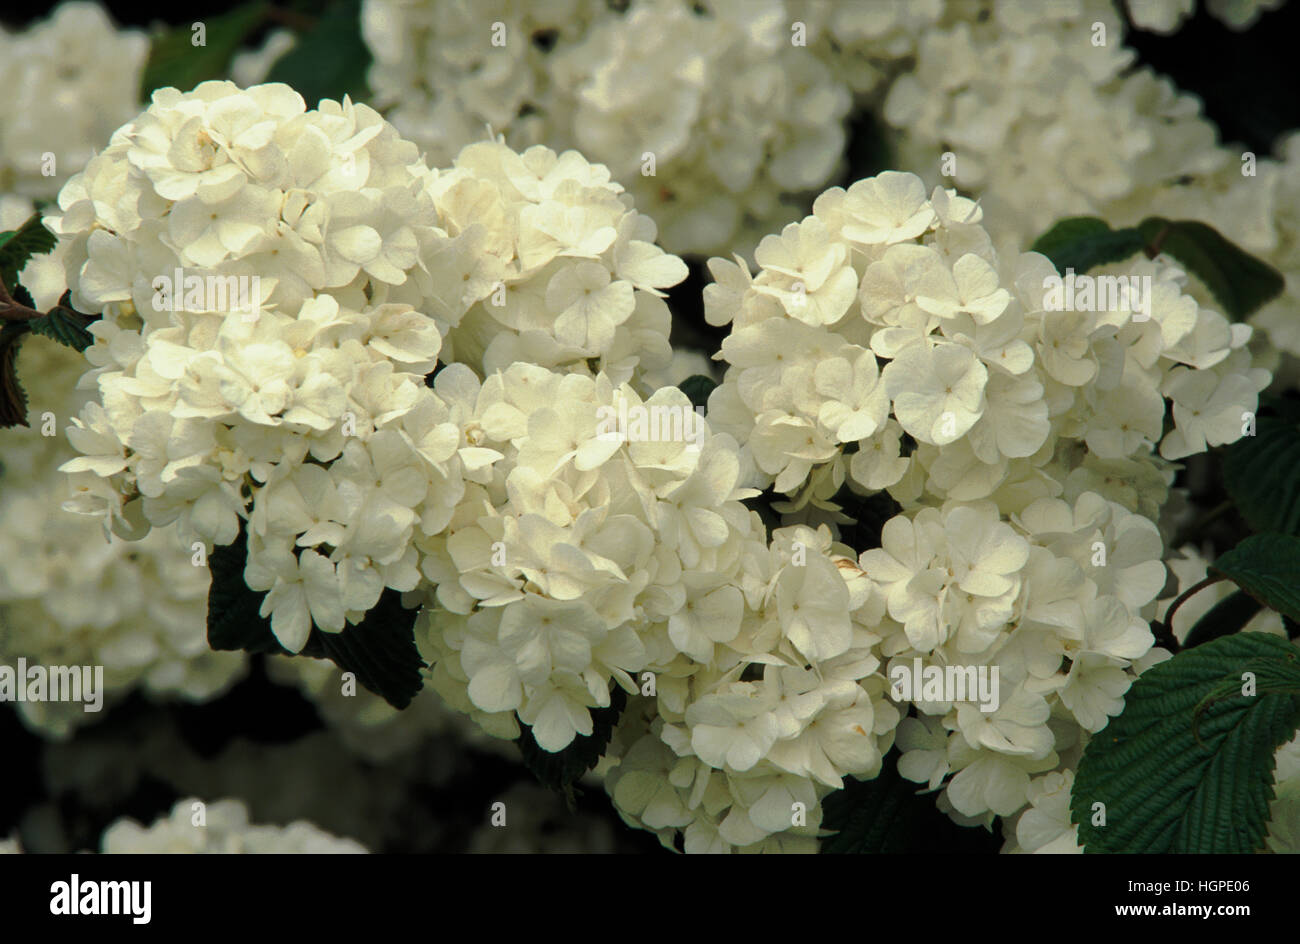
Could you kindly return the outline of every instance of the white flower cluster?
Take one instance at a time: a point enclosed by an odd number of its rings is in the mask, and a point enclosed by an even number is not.
[[[610,168],[662,227],[665,244],[680,252],[706,252],[748,242],[798,213],[798,201],[782,198],[823,187],[838,166],[847,139],[843,125],[852,101],[851,89],[810,49],[794,43],[795,16],[778,0],[759,3],[717,2],[702,6],[676,0],[633,3],[625,14],[597,18],[581,41],[569,45],[558,55],[552,71],[572,124],[553,131]]]
[[[545,3],[434,4],[425,0],[367,0],[365,22],[377,100],[400,130],[442,162],[491,128],[519,147],[543,141],[576,147],[607,166],[661,226],[663,244],[682,253],[750,250],[760,237],[798,215],[799,195],[823,186],[839,165],[849,108],[855,97],[896,128],[897,165],[958,186],[1003,222],[998,249],[1020,250],[1062,216],[1093,214],[1124,224],[1158,212],[1205,220],[1288,275],[1287,295],[1251,318],[1281,349],[1300,353],[1299,223],[1288,209],[1300,204],[1273,181],[1294,190],[1294,145],[1276,162],[1260,154],[1258,175],[1242,177],[1239,152],[1218,145],[1215,127],[1200,114],[1200,102],[1149,69],[1128,72],[1134,52],[1123,45],[1123,21],[1111,0],[927,2],[880,0],[865,7],[812,0],[754,3],[641,0],[621,10],[578,0]],[[1192,9],[1188,0],[1153,0],[1127,6],[1138,28],[1172,32]],[[1235,29],[1248,27],[1274,0],[1216,0],[1209,11]],[[797,25],[807,46],[794,44]]]
[[[591,19],[604,12],[604,0],[541,0],[524,4],[514,0],[365,0],[362,7],[362,34],[374,60],[367,76],[374,102],[399,129],[423,148],[431,165],[447,165],[467,144],[484,139],[486,131],[509,132],[511,144],[521,147],[542,143],[554,125],[550,60],[554,51],[584,34]]]
[[[632,197],[611,181],[608,167],[590,163],[575,150],[560,155],[539,145],[518,154],[502,143],[483,142],[466,146],[449,170],[437,174],[428,188],[450,242],[427,262],[437,294],[426,300],[430,315],[453,326],[442,360],[467,364],[487,375],[520,360],[566,371],[587,371],[588,360],[619,383],[668,365],[670,316],[662,291],[687,277],[686,264],[657,247],[655,222],[633,208]]]
[[[1277,142],[1277,159],[1260,154],[1255,162],[1253,177],[1242,173],[1246,166],[1241,149],[1224,147],[1216,150],[1215,170],[1196,177],[1180,186],[1162,188],[1148,200],[1127,200],[1115,210],[1123,219],[1135,221],[1143,214],[1153,212],[1172,218],[1200,219],[1210,223],[1245,250],[1271,264],[1286,280],[1283,294],[1250,316],[1250,323],[1265,332],[1273,346],[1292,355],[1300,354],[1300,145],[1300,133],[1292,132]],[[1199,299],[1210,300],[1209,292],[1194,279],[1191,286]]]
[[[1122,27],[1111,4],[1098,1],[1044,4],[996,0],[987,4],[953,5],[918,44],[915,68],[892,82],[881,113],[898,132],[899,163],[930,180],[938,176],[979,198],[984,209],[1003,224],[998,248],[1022,248],[1064,216],[1097,215],[1116,225],[1131,225],[1150,215],[1202,220],[1287,275],[1286,293],[1250,318],[1278,348],[1300,353],[1300,285],[1295,274],[1300,261],[1300,191],[1296,182],[1300,135],[1279,144],[1279,159],[1252,155],[1248,167],[1242,149],[1219,145],[1216,127],[1202,115],[1200,101],[1148,69],[1126,72],[1134,54],[1122,44]],[[1140,28],[1173,29],[1189,4],[1171,3],[1128,4]],[[1212,12],[1231,24],[1246,24],[1271,4],[1212,4]],[[1206,304],[1211,298],[1194,279],[1192,290]]]
[[[250,823],[248,810],[240,799],[227,799],[206,803],[195,798],[184,798],[176,803],[169,816],[160,817],[148,828],[128,818],[118,819],[106,829],[101,840],[101,852],[107,854],[363,854],[369,850],[353,840],[334,836],[307,821],[296,821],[285,826],[258,825]]]
[[[138,111],[139,89],[149,46],[147,36],[136,30],[118,30],[98,3],[74,1],[61,4],[49,17],[16,34],[0,29],[0,86],[6,90],[0,105],[0,193],[16,194],[29,199],[50,199],[74,171],[80,170],[114,130]]]
[[[388,295],[418,292],[420,248],[439,238],[415,151],[367,106],[326,102],[320,111],[305,113],[302,98],[286,85],[263,85],[242,93],[231,83],[207,82],[188,95],[164,88],[144,114],[115,133],[109,146],[64,188],[48,224],[58,234],[76,307],[105,315],[91,328],[97,341],[87,352],[99,391],[68,435],[82,456],[66,464],[79,491],[73,509],[101,512],[118,532],[130,535],[175,521],[184,542],[232,543],[253,502],[248,581],[267,591],[277,636],[293,652],[303,647],[310,627],[309,606],[324,629],[342,629],[345,612],[371,607],[386,581],[411,590],[411,554],[403,560],[419,494],[397,473],[382,491],[377,483],[390,466],[420,461],[395,432],[376,428],[415,404],[442,345],[438,323]],[[287,497],[307,488],[320,521],[298,560],[294,542],[317,523]],[[328,539],[338,547],[344,575],[312,548]],[[344,456],[333,468],[300,464],[309,454],[321,463]],[[357,436],[344,440],[344,419],[354,424]]]
[[[84,363],[76,353],[41,337],[28,337],[22,344],[18,373],[30,397],[29,429],[5,430],[4,468],[0,483],[0,570],[0,662],[14,668],[21,657],[30,665],[102,666],[105,704],[139,685],[152,697],[203,701],[216,696],[245,672],[244,654],[209,649],[204,630],[208,573],[177,540],[173,528],[161,528],[136,543],[115,537],[107,543],[93,520],[59,509],[67,488],[56,468],[68,455],[60,437],[40,434],[47,422],[59,425],[85,398],[73,389]],[[75,726],[102,719],[79,702],[26,701],[16,705],[26,722],[50,737],[66,737]]]
[[[668,623],[668,635],[683,652],[657,678],[657,700],[638,699],[629,706],[619,730],[605,784],[624,821],[656,832],[665,846],[674,847],[679,829],[684,852],[816,852],[822,797],[843,786],[845,775],[868,780],[878,774],[901,715],[887,696],[878,649],[884,602],[855,563],[852,549],[832,542],[829,530],[798,526],[777,530],[769,547],[751,544],[736,584],[717,589]]]
[[[803,23],[807,29],[808,49],[836,75],[847,81],[856,98],[873,104],[873,94],[893,80],[904,68],[908,59],[914,56],[919,39],[938,22],[953,5],[952,0],[875,0],[868,4],[841,3],[836,0],[785,0],[791,30],[794,23]]]
[[[818,3],[790,10],[779,0],[694,4],[679,0],[638,0],[622,10],[579,0],[524,4],[513,2],[436,4],[425,0],[366,0],[362,22],[375,62],[369,78],[378,102],[396,126],[440,163],[490,128],[519,148],[542,140],[572,146],[605,165],[662,227],[664,244],[677,253],[716,251],[761,234],[797,215],[797,204],[784,202],[791,195],[823,187],[839,163],[846,139],[843,126],[853,91],[815,51],[832,45],[829,30],[851,20],[844,43],[869,40],[897,50],[899,24],[914,21],[896,5],[861,23]],[[875,73],[868,67],[855,84],[868,88]]]
[[[138,112],[141,80],[150,45],[145,35],[137,30],[118,30],[99,3],[70,0],[57,7],[48,19],[37,21],[19,34],[0,29],[0,81],[7,92],[0,106],[0,230],[15,230],[33,214],[36,201],[53,201],[62,185],[88,162],[116,128]],[[37,309],[44,311],[56,304],[66,287],[58,254],[35,255],[19,275],[19,282],[32,293]]]
[[[519,155],[495,142],[473,146],[444,174],[426,169],[409,143],[367,106],[326,101],[314,112],[287,86],[271,84],[241,91],[230,83],[209,82],[184,95],[168,88],[60,193],[60,212],[51,215],[75,305],[103,315],[88,353],[99,392],[68,435],[82,455],[66,464],[78,493],[69,507],[102,516],[126,536],[175,521],[185,543],[230,544],[247,518],[249,587],[267,593],[264,610],[285,649],[300,651],[313,627],[336,632],[374,606],[385,587],[410,592],[420,582],[415,537],[441,533],[471,481],[489,483],[497,453],[481,445],[482,431],[472,423],[479,382],[462,363],[425,385],[441,356],[491,368],[522,355],[586,373],[591,359],[625,381],[638,369],[668,365],[668,314],[657,290],[685,276],[684,265],[653,246],[654,229],[596,164],[538,147]],[[247,311],[235,304],[233,287],[248,283]],[[175,295],[169,305],[159,285],[175,273]],[[477,302],[492,314],[466,315]]]
[[[522,722],[548,752],[591,733],[618,686],[629,697],[600,774],[623,819],[686,851],[816,851],[823,798],[850,777],[871,779],[897,744],[902,775],[927,787],[956,821],[983,825],[1002,815],[1023,851],[1065,851],[1075,839],[1059,822],[1082,746],[1116,714],[1134,677],[1162,657],[1147,627],[1167,581],[1158,519],[1180,459],[1238,439],[1270,375],[1252,362],[1250,326],[1232,323],[1164,256],[1090,272],[1127,288],[1115,301],[1061,308],[1047,286],[1058,274],[1045,256],[1018,251],[1059,216],[1088,212],[1167,214],[1204,192],[1221,218],[1241,221],[1292,201],[1269,225],[1226,234],[1274,259],[1300,263],[1300,193],[1285,171],[1300,158],[1300,137],[1245,190],[1192,100],[1129,64],[1109,4],[883,3],[857,18],[816,2],[635,2],[620,10],[584,0],[529,4],[368,0],[364,17],[380,108],[326,101],[313,111],[288,86],[206,82],[189,94],[166,88],[64,187],[48,220],[76,307],[99,314],[83,385],[98,394],[72,423],[71,509],[99,516],[108,531],[143,542],[88,542],[32,488],[0,491],[0,554],[21,564],[0,575],[0,654],[22,654],[51,614],[76,643],[42,635],[44,662],[101,662],[152,689],[211,695],[242,667],[242,656],[196,652],[203,575],[189,552],[248,539],[244,577],[286,650],[357,621],[389,590],[424,605],[415,632],[435,692],[495,737],[517,737]],[[894,171],[820,194],[810,215],[758,240],[795,213],[786,197],[822,188],[840,162],[848,107],[914,52],[917,70],[893,82],[884,110],[915,167],[953,149],[956,181],[981,202]],[[703,420],[671,382],[701,371],[671,347],[664,292],[687,274],[641,209],[651,209],[667,244],[687,252],[756,242],[755,261],[713,259],[704,316],[730,332],[718,357],[729,366]],[[429,692],[400,718],[364,691],[352,702],[329,665],[296,662],[275,674],[298,682],[347,742],[380,761],[448,724]],[[123,823],[118,844],[263,849],[310,839],[249,832],[246,812],[216,804],[216,836],[192,829],[186,800],[152,834]],[[892,673],[918,663],[995,673],[996,706],[890,690]],[[874,548],[846,544],[845,492],[898,505]],[[743,502],[770,487],[785,526],[771,532]],[[1178,2],[1139,5],[1140,23],[1177,22]],[[1191,551],[1170,566],[1184,583],[1199,566]],[[542,135],[571,151],[525,146]],[[1096,20],[1114,39],[1090,43]],[[809,46],[790,42],[798,17]]]
[[[1165,34],[1176,32],[1194,11],[1196,0],[1128,0],[1128,10],[1134,24],[1139,29]],[[1250,28],[1264,12],[1280,7],[1286,0],[1207,0],[1205,5],[1208,12],[1233,30],[1242,31]]]
[[[1122,698],[1153,642],[1145,621],[1166,580],[1156,516],[1173,474],[1165,458],[1179,458],[1237,438],[1268,377],[1243,349],[1251,331],[1199,306],[1181,291],[1182,275],[1159,259],[1126,267],[1123,274],[1147,280],[1148,293],[1096,311],[1054,310],[1048,295],[1055,270],[1044,256],[1026,252],[1005,265],[994,250],[977,205],[940,188],[928,196],[916,176],[890,172],[819,196],[813,215],[760,243],[756,276],[742,262],[710,261],[717,283],[706,289],[706,318],[733,327],[720,352],[730,369],[710,400],[709,421],[741,442],[756,486],[774,485],[789,520],[836,514],[835,497],[846,484],[861,496],[887,489],[904,511],[884,524],[880,548],[863,548],[849,567],[867,574],[854,606],[831,605],[870,628],[884,675],[915,663],[1000,670],[1000,703],[989,713],[972,704],[910,698],[919,711],[897,730],[903,776],[945,791],[940,804],[971,820],[1011,815],[1025,804],[1031,775],[1052,770],[1083,732],[1097,732],[1122,706]],[[1165,397],[1173,401],[1171,430],[1165,431]]]
[[[1032,779],[1027,792],[1028,806],[1003,822],[1004,853],[1069,854],[1081,853],[1077,828],[1071,821],[1070,808],[1071,794],[1078,758],[1087,739],[1086,734],[1075,748],[1068,752],[1060,768]],[[1278,749],[1275,764],[1275,797],[1270,807],[1270,828],[1266,843],[1271,852],[1300,852],[1300,737]],[[1169,607],[1179,595],[1205,578],[1208,564],[1193,547],[1181,548],[1181,556],[1170,558],[1166,563],[1177,579],[1177,593],[1158,601],[1156,617],[1164,622]],[[1233,591],[1230,585],[1219,584],[1203,589],[1183,603],[1176,614],[1171,630],[1180,642],[1184,641],[1191,627],[1212,607]],[[1281,618],[1275,611],[1263,610],[1239,630],[1286,636]],[[1155,663],[1145,660],[1144,668]]]
[[[1231,28],[1239,31],[1251,28],[1263,13],[1280,8],[1287,0],[1206,0],[1206,5],[1209,12]]]
[[[423,573],[436,587],[436,602],[445,612],[417,626],[424,650],[436,661],[432,684],[455,707],[478,713],[486,728],[503,736],[515,736],[514,711],[546,750],[557,751],[593,730],[590,709],[609,706],[611,679],[631,693],[639,690],[638,673],[660,670],[683,652],[711,650],[710,634],[728,631],[690,613],[697,606],[710,613],[719,606],[739,620],[739,591],[732,588],[747,542],[761,538],[761,527],[738,500],[752,493],[738,487],[739,469],[735,440],[712,434],[681,391],[666,387],[645,401],[627,384],[617,387],[605,376],[564,375],[520,362],[488,378],[478,393],[472,421],[486,463],[482,480],[469,483],[444,535],[415,539],[424,554]],[[616,418],[620,415],[671,417],[653,438],[634,425],[621,429]],[[454,365],[438,375],[436,389],[460,366]]]
[[[1134,26],[1141,30],[1167,34],[1175,32],[1194,11],[1195,0],[1129,0],[1128,7],[1130,16]]]
[[[1148,71],[1123,75],[1134,54],[1122,45],[1124,23],[1111,0],[944,2],[940,0],[876,0],[865,6],[814,0],[766,0],[762,2],[641,0],[620,7],[584,0],[435,4],[426,0],[366,0],[363,17],[377,102],[399,129],[442,163],[491,128],[519,147],[544,141],[573,146],[606,165],[662,227],[664,244],[682,254],[746,248],[797,214],[798,195],[824,186],[839,165],[846,139],[844,125],[854,98],[872,105],[880,98],[887,122],[906,133],[899,143],[905,167],[934,169],[943,150],[958,156],[952,179],[964,189],[990,195],[989,209],[1031,238],[1056,219],[1120,198],[1144,200],[1171,182],[1218,166],[1213,128],[1198,115],[1200,105]],[[1148,0],[1127,5],[1137,27],[1171,33],[1191,11],[1191,0]],[[1210,12],[1242,29],[1278,0],[1216,0]]]
[[[756,276],[743,261],[710,260],[717,283],[705,289],[706,316],[713,325],[733,324],[719,356],[730,364],[724,383],[711,396],[710,417],[751,452],[758,482],[795,498],[794,507],[829,500],[848,479],[863,493],[888,488],[899,501],[997,498],[1006,510],[1019,510],[1032,497],[1070,491],[1071,497],[1121,475],[1137,494],[1125,493],[1133,511],[1143,490],[1164,497],[1163,468],[1152,449],[1173,460],[1241,437],[1242,413],[1254,410],[1268,373],[1253,369],[1245,345],[1252,331],[1200,306],[1181,291],[1182,273],[1158,259],[1123,268],[1122,283],[1144,285],[1103,310],[1054,310],[1051,261],[1029,252],[1004,265],[981,225],[982,210],[971,201],[937,187],[929,198],[916,175],[888,172],[820,195],[810,216],[760,243]],[[1163,430],[1165,396],[1174,401],[1172,432]],[[905,434],[916,444],[910,458],[901,452]]]
[[[1003,222],[1011,241],[1020,249],[1062,217],[1092,212],[1106,202],[1204,171],[1215,141],[1212,127],[1199,116],[1199,103],[1146,70],[1121,77],[1135,54],[1121,43],[1123,26],[1110,3],[1099,0],[1043,4],[1000,0],[983,5],[984,18],[967,18],[958,7],[919,41],[915,67],[891,84],[882,112],[885,121],[902,132],[903,166],[916,169],[929,179],[938,170],[963,191],[979,194],[986,211]],[[947,166],[940,165],[945,151],[953,158]]]
[[[1028,804],[1019,814],[1004,821],[1003,829],[1006,840],[1002,852],[1008,854],[1081,854],[1083,850],[1078,843],[1078,828],[1072,823],[1070,807],[1074,776],[1073,768],[1048,773],[1031,781],[1027,793]]]

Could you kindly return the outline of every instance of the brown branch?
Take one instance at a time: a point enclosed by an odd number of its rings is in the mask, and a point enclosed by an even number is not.
[[[43,316],[43,313],[15,301],[1,279],[0,281],[0,320],[13,321],[29,321]]]
[[[1172,226],[1166,222],[1162,229],[1157,234],[1150,244],[1144,248],[1144,252],[1149,259],[1154,259],[1159,255],[1162,250],[1164,242],[1172,230]]]
[[[1209,576],[1194,585],[1177,597],[1166,612],[1162,625],[1165,629],[1168,641],[1173,643],[1175,647],[1171,651],[1177,651],[1177,645],[1176,638],[1173,633],[1173,618],[1176,612],[1186,600],[1206,587],[1225,579],[1224,575],[1219,574]]]

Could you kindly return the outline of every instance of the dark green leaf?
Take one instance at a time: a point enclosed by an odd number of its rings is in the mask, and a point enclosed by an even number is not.
[[[141,99],[148,102],[154,90],[173,86],[183,92],[190,91],[203,81],[225,78],[234,55],[265,20],[269,5],[264,2],[243,3],[219,15],[184,22],[153,38],[142,81]],[[194,46],[195,32],[192,25],[201,21],[205,27],[204,46]]]
[[[1232,320],[1240,321],[1282,292],[1285,284],[1282,274],[1267,264],[1242,250],[1209,225],[1196,221],[1170,221],[1156,216],[1142,221],[1138,228],[1148,246],[1148,251],[1158,250],[1171,256],[1202,281],[1224,309],[1224,314]]]
[[[1072,793],[1071,812],[1086,852],[1094,853],[1250,853],[1262,847],[1273,788],[1274,751],[1294,735],[1300,716],[1300,650],[1281,637],[1254,632],[1229,635],[1181,653],[1147,670],[1128,690],[1123,712],[1091,739],[1081,760]],[[1241,695],[1244,672],[1255,672],[1261,680],[1257,694]],[[1105,825],[1093,825],[1095,803],[1104,804]]]
[[[845,777],[845,787],[828,795],[823,802],[822,829],[835,831],[835,835],[822,839],[820,851],[824,854],[875,854],[920,853],[958,854],[995,852],[1000,844],[988,830],[960,827],[936,808],[934,795],[918,793],[923,787],[901,777],[896,768],[896,752],[885,758],[880,775],[871,780],[861,781]]]
[[[1242,662],[1237,671],[1216,683],[1203,696],[1196,706],[1193,716],[1193,734],[1199,743],[1203,743],[1200,728],[1204,715],[1215,705],[1231,699],[1240,700],[1270,694],[1300,696],[1300,651],[1293,648],[1280,658],[1271,655]],[[1243,692],[1247,672],[1252,676],[1253,691],[1248,695]],[[1280,638],[1272,635],[1251,633],[1246,635],[1262,635],[1280,642]]]
[[[687,395],[693,405],[698,409],[706,409],[709,396],[718,384],[710,377],[703,375],[693,375],[677,385],[680,390]]]
[[[358,624],[348,625],[339,633],[324,632],[314,628],[303,654],[329,658],[344,671],[352,671],[362,685],[399,709],[405,709],[422,688],[424,663],[414,642],[414,624],[419,610],[403,607],[399,592],[386,587],[377,603]]]
[[[1220,573],[1236,583],[1243,590],[1266,606],[1292,619],[1300,619],[1300,537],[1268,532],[1250,536],[1218,558],[1209,569],[1210,573]]]
[[[1142,251],[1144,244],[1143,235],[1134,229],[1113,230],[1105,221],[1092,217],[1074,217],[1061,220],[1034,242],[1030,250],[1046,255],[1063,276],[1068,268],[1081,274],[1097,266],[1122,261]]]
[[[1300,535],[1300,401],[1264,397],[1261,401],[1253,435],[1244,436],[1221,449],[1224,484],[1237,509],[1253,530]]]
[[[267,82],[283,82],[295,88],[305,99],[309,108],[315,108],[321,99],[341,100],[346,94],[357,100],[368,98],[367,72],[372,58],[361,34],[360,21],[361,0],[339,0],[327,8],[313,29],[301,36],[293,47],[273,65],[267,78]]]
[[[0,279],[7,288],[12,290],[17,284],[19,272],[24,268],[31,257],[50,252],[58,240],[43,224],[40,212],[29,217],[17,230],[0,233]]]
[[[376,604],[357,625],[348,624],[341,633],[324,632],[314,627],[301,655],[332,660],[341,670],[353,672],[361,684],[399,709],[406,707],[422,687],[424,666],[415,644],[413,629],[418,610],[402,607],[400,593],[386,588]],[[241,650],[253,653],[287,653],[272,633],[270,620],[259,615],[264,595],[247,588],[243,575],[246,558],[246,538],[243,527],[232,545],[215,547],[208,558],[212,578],[208,601],[208,642],[215,650]]]
[[[16,361],[21,339],[28,331],[26,322],[9,322],[0,331],[0,428],[10,428],[16,426],[28,427],[27,412],[27,398],[17,376]]]
[[[1190,648],[1239,631],[1263,609],[1263,604],[1241,590],[1237,590],[1217,603],[1197,621],[1186,636],[1183,648]]]
[[[16,284],[10,290],[10,294],[15,302],[28,308],[35,309],[35,303],[29,291],[20,284]]]
[[[213,650],[246,651],[252,653],[286,653],[271,631],[270,620],[258,615],[265,594],[253,591],[245,583],[243,573],[246,562],[246,537],[242,524],[237,538],[231,545],[214,547],[208,557],[211,580],[207,604],[207,635],[209,644]]]
[[[522,733],[516,741],[525,764],[542,784],[552,789],[562,791],[572,799],[571,791],[574,784],[597,763],[607,747],[614,728],[626,704],[626,695],[622,689],[616,686],[610,692],[610,706],[591,710],[593,729],[590,735],[579,735],[569,746],[558,752],[548,752],[538,745],[529,726],[521,724]]]
[[[1123,261],[1142,250],[1152,257],[1161,252],[1168,254],[1203,282],[1231,319],[1239,321],[1282,292],[1285,280],[1275,269],[1245,252],[1208,225],[1197,221],[1172,221],[1157,217],[1148,218],[1136,227],[1114,230],[1103,220],[1093,217],[1073,217],[1059,221],[1033,244],[1032,250],[1048,256],[1062,275],[1068,267],[1080,274],[1096,266]]]
[[[45,315],[31,320],[28,324],[33,333],[40,334],[82,352],[93,343],[94,339],[88,328],[99,316],[86,315],[70,307],[70,293],[65,293],[62,302]]]

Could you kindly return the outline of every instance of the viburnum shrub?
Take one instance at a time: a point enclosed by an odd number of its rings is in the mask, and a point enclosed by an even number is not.
[[[30,429],[4,430],[0,483],[0,555],[6,563],[0,570],[0,660],[12,665],[21,657],[30,665],[88,665],[102,667],[94,711],[85,711],[81,702],[31,699],[15,704],[24,722],[48,738],[66,740],[76,728],[103,719],[102,712],[139,687],[152,700],[208,701],[244,676],[247,660],[243,653],[211,651],[201,631],[209,572],[181,550],[171,527],[158,527],[140,540],[106,542],[96,519],[60,510],[67,496],[66,478],[57,469],[68,457],[67,439],[52,435],[57,418],[73,416],[94,393],[76,386],[88,366],[79,352],[41,337],[23,342],[19,375],[30,398]]]
[[[723,330],[721,384],[701,376],[662,386],[674,363],[667,292],[688,275],[605,165],[537,144],[519,152],[499,138],[473,143],[435,167],[376,110],[346,97],[311,108],[289,85],[205,81],[188,93],[166,87],[61,189],[52,207],[0,242],[8,351],[29,331],[85,349],[88,401],[70,427],[69,509],[99,518],[106,533],[133,542],[163,528],[178,551],[210,566],[207,640],[214,649],[327,657],[400,709],[426,685],[493,736],[515,740],[542,781],[567,791],[583,776],[601,779],[622,819],[687,852],[853,850],[880,838],[874,814],[894,803],[986,829],[999,817],[1020,851],[1148,846],[1138,819],[1167,816],[1166,847],[1195,848],[1231,810],[1212,804],[1191,829],[1180,819],[1215,759],[1257,728],[1255,763],[1240,766],[1248,849],[1263,844],[1276,750],[1296,732],[1297,660],[1283,621],[1181,652],[1165,587],[1169,499],[1180,459],[1253,436],[1270,372],[1253,361],[1250,327],[1198,302],[1187,277],[1207,240],[1242,273],[1253,261],[1213,232],[1158,218],[1121,231],[1089,218],[1062,221],[1027,252],[1004,253],[997,223],[971,198],[893,170],[821,193],[808,216],[760,239],[752,259],[710,259],[704,319]],[[1295,589],[1275,572],[1297,560],[1293,536],[1259,534],[1213,562],[1214,571],[1290,620],[1300,615]],[[68,290],[44,315],[15,277],[30,257],[49,252]],[[1179,802],[1115,784],[1165,766],[1180,787]],[[1258,696],[1231,691],[1244,664],[1261,678]],[[1169,691],[1180,712],[1152,727]]]

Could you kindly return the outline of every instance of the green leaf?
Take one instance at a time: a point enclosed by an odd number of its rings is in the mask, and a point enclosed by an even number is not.
[[[522,733],[516,741],[525,764],[543,785],[564,792],[571,801],[573,786],[585,773],[596,765],[606,748],[626,703],[626,694],[616,685],[610,692],[610,706],[591,710],[593,727],[591,735],[578,735],[571,744],[559,752],[549,752],[538,745],[529,726],[521,724]]]
[[[1300,650],[1281,637],[1259,633],[1240,633],[1213,640],[1150,668],[1134,682],[1126,696],[1124,711],[1090,740],[1078,768],[1071,800],[1072,819],[1079,827],[1080,841],[1089,853],[1250,853],[1262,847],[1273,790],[1274,751],[1293,736],[1300,721]],[[1256,695],[1242,695],[1243,672],[1256,672],[1262,682]],[[1105,825],[1093,825],[1094,803],[1104,804]]]
[[[1263,397],[1255,423],[1255,435],[1244,436],[1220,451],[1225,488],[1240,513],[1254,531],[1271,531],[1288,534],[1300,534],[1300,401],[1269,397]]]
[[[225,78],[231,61],[236,53],[265,20],[270,4],[258,1],[241,4],[219,15],[186,21],[153,38],[142,80],[141,99],[148,102],[154,90],[171,86],[187,93],[203,81]],[[204,46],[193,45],[196,35],[193,27],[198,21],[204,24]]]
[[[414,642],[414,623],[419,610],[403,608],[400,593],[386,588],[377,603],[358,624],[348,624],[341,633],[326,633],[314,627],[300,655],[331,659],[341,670],[353,672],[361,684],[399,709],[406,708],[422,686],[424,664]],[[216,650],[241,650],[253,653],[288,653],[275,638],[269,620],[258,615],[264,596],[248,588],[243,576],[246,559],[246,537],[242,524],[237,539],[231,545],[214,547],[208,559],[212,580],[209,590],[207,628],[209,645]]]
[[[357,101],[369,98],[367,74],[371,61],[371,54],[362,37],[360,23],[361,0],[339,0],[327,8],[313,28],[300,37],[295,45],[272,66],[266,81],[286,83],[298,91],[305,99],[309,108],[315,108],[321,99],[341,100],[347,94]]]
[[[1080,274],[1096,266],[1123,261],[1141,251],[1152,257],[1162,252],[1172,257],[1203,282],[1231,319],[1240,321],[1284,290],[1284,279],[1280,272],[1242,250],[1209,225],[1196,221],[1172,221],[1157,217],[1146,218],[1137,227],[1114,230],[1103,220],[1093,217],[1072,217],[1058,221],[1031,246],[1031,250],[1046,255],[1063,275],[1070,267]]]
[[[828,795],[823,801],[822,828],[836,833],[821,840],[822,854],[973,853],[995,852],[1001,843],[985,829],[960,827],[936,808],[933,794],[919,792],[923,786],[900,777],[896,765],[897,753],[886,755],[879,777],[864,781],[845,777],[845,787]]]
[[[718,384],[710,377],[703,375],[693,375],[677,385],[680,390],[687,395],[693,405],[698,409],[706,409],[709,396]]]
[[[414,640],[414,626],[419,610],[402,606],[400,592],[386,587],[378,602],[358,624],[348,624],[340,633],[324,632],[314,628],[303,654],[331,659],[341,670],[353,672],[361,684],[399,709],[405,709],[422,688],[424,679],[422,671],[426,666],[420,656]]]
[[[1030,249],[1048,257],[1062,275],[1069,268],[1080,274],[1094,267],[1125,260],[1144,249],[1144,237],[1135,229],[1114,230],[1103,220],[1092,217],[1073,217],[1060,220],[1034,242]]]
[[[1240,667],[1240,671],[1219,681],[1197,703],[1193,716],[1193,735],[1199,743],[1203,743],[1200,728],[1204,715],[1215,705],[1230,699],[1256,698],[1268,694],[1300,695],[1300,653],[1293,651],[1282,658],[1262,657],[1244,662]],[[1249,695],[1243,693],[1247,673],[1254,677],[1250,680],[1254,687]],[[1278,639],[1270,634],[1252,634],[1247,635],[1265,635],[1269,638]]]
[[[10,290],[10,294],[14,301],[31,309],[35,309],[35,303],[29,291],[22,284],[16,284]]]
[[[1188,633],[1183,644],[1184,649],[1194,647],[1224,636],[1238,632],[1263,609],[1263,604],[1241,590],[1237,590],[1217,603],[1198,620]]]
[[[59,304],[42,317],[33,319],[28,324],[32,332],[49,338],[80,351],[84,351],[95,341],[88,329],[89,325],[100,319],[98,315],[88,315],[77,311],[70,306],[70,291],[65,293]]]
[[[27,412],[27,398],[17,376],[16,361],[21,340],[28,332],[27,322],[8,322],[0,330],[0,428],[10,428],[16,426],[28,427]]]
[[[1196,221],[1171,221],[1157,216],[1142,221],[1138,228],[1148,246],[1148,253],[1154,256],[1156,250],[1170,255],[1201,280],[1222,306],[1229,319],[1240,321],[1282,292],[1285,285],[1283,275],[1267,264],[1242,250],[1209,225]]]
[[[223,651],[244,651],[252,653],[287,653],[272,633],[270,621],[258,615],[264,595],[251,590],[244,581],[243,573],[246,562],[246,535],[241,524],[238,536],[231,545],[214,547],[208,557],[211,580],[207,604],[207,638],[212,649]]]
[[[12,290],[17,284],[19,272],[24,268],[31,257],[50,252],[58,240],[43,224],[41,215],[38,211],[30,217],[16,230],[0,233],[0,279],[7,288]]]
[[[1220,556],[1210,567],[1208,571],[1222,574],[1264,605],[1294,620],[1300,619],[1300,537],[1268,532],[1251,536]]]

